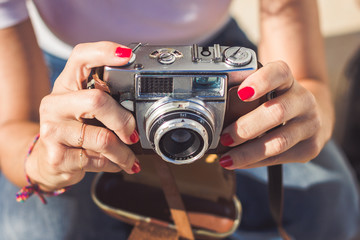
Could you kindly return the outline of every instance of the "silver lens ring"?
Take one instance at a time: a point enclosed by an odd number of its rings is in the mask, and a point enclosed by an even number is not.
[[[204,103],[196,99],[190,101],[167,99],[165,102],[163,98],[162,100],[155,104],[146,115],[146,131],[147,137],[153,148],[164,160],[176,164],[184,164],[193,162],[202,157],[211,145],[214,133],[214,119],[212,114],[204,107]]]
[[[145,115],[145,119],[146,119],[145,123],[146,133],[149,141],[149,135],[150,129],[158,118],[168,113],[173,112],[180,111],[196,113],[198,115],[203,116],[206,120],[211,126],[214,130],[214,117],[210,111],[205,107],[205,103],[198,99],[192,99],[182,100],[166,97],[159,100],[151,106]]]
[[[209,137],[207,129],[203,125],[196,121],[191,119],[173,119],[162,124],[156,131],[154,135],[154,142],[155,150],[165,161],[170,162],[174,164],[186,164],[191,163],[197,160],[203,156],[207,150],[209,146]],[[190,135],[196,135],[201,143],[196,146],[191,153],[187,156],[178,156],[170,152],[164,150],[164,144],[160,141],[168,142],[168,139],[164,139],[166,135],[178,130],[182,130]],[[171,145],[178,147],[180,144],[177,146],[174,144]],[[188,140],[188,138],[185,139]]]

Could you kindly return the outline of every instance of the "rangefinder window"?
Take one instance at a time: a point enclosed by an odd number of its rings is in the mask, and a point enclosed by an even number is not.
[[[226,79],[224,76],[195,76],[197,77],[193,77],[192,84],[192,91],[198,96],[205,96],[209,97],[214,96],[224,96],[224,91],[225,87],[224,86]]]
[[[141,77],[140,80],[140,94],[157,94],[172,93],[173,91],[173,78],[171,77]]]

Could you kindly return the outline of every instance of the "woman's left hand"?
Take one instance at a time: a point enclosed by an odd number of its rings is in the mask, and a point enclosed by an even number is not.
[[[286,63],[280,61],[267,64],[262,68],[245,79],[241,84],[238,91],[239,97],[244,101],[252,101],[261,97],[271,91],[276,91],[277,97],[268,101],[249,113],[241,117],[235,122],[224,129],[220,140],[223,145],[233,147],[230,151],[222,155],[220,161],[220,165],[228,169],[250,168],[274,165],[295,162],[300,162],[304,163],[311,160],[317,156],[326,142],[330,137],[332,128],[327,123],[325,129],[323,126],[323,117],[318,103],[314,95],[297,81],[294,78],[290,69]]]

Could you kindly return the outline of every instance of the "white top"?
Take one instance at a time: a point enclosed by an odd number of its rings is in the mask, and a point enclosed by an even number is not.
[[[231,0],[60,0],[33,0],[37,12],[32,3],[26,7],[25,0],[0,0],[0,28],[9,27],[26,19],[29,15],[29,10],[37,34],[40,46],[45,50],[60,57],[67,57],[73,45],[83,42],[109,40],[124,44],[135,42],[145,42],[153,44],[189,44],[202,42],[215,34],[227,21],[229,17],[229,8]]]

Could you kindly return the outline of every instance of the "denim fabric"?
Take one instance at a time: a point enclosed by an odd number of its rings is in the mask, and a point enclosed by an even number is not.
[[[63,59],[55,56],[49,53],[45,52],[44,53],[44,57],[49,70],[49,76],[51,84],[52,87],[56,79],[60,74],[64,68],[66,63],[66,60]]]
[[[344,157],[335,144],[331,140],[317,158],[310,162],[305,164],[296,163],[284,165],[284,226],[288,232],[294,239],[315,240],[340,240],[348,239],[355,234],[359,225],[359,194],[353,174]],[[19,189],[8,182],[4,175],[0,174],[0,240],[27,240],[94,239],[126,239],[131,227],[106,215],[100,211],[92,201],[90,194],[90,185],[94,174],[88,172],[86,177],[78,184],[62,195],[55,197],[48,197],[48,205],[43,205],[36,196],[31,197],[26,203],[17,203],[14,196]],[[261,240],[266,239],[280,239],[270,213],[268,201],[267,182],[267,173],[266,168],[255,168],[257,169],[237,170],[237,194],[243,206],[243,212],[242,221],[239,228],[229,239]],[[242,45],[256,49],[255,45],[249,42],[244,34],[237,26],[235,21],[231,20],[221,33],[207,44],[220,43],[224,45]],[[52,70],[52,82],[65,66],[65,61],[45,53],[49,66]],[[23,174],[21,169],[18,174]]]
[[[58,240],[63,239],[69,240],[112,239],[125,239],[131,229],[129,226],[106,215],[95,205],[90,196],[90,187],[92,179],[95,174],[91,173],[87,173],[86,177],[78,184],[74,186],[67,192],[56,197],[47,197],[47,205],[42,204],[39,200],[37,196],[33,196],[23,203],[17,203],[14,196],[19,189],[7,181],[5,177],[0,175],[0,240]],[[19,174],[24,171],[20,169]]]

